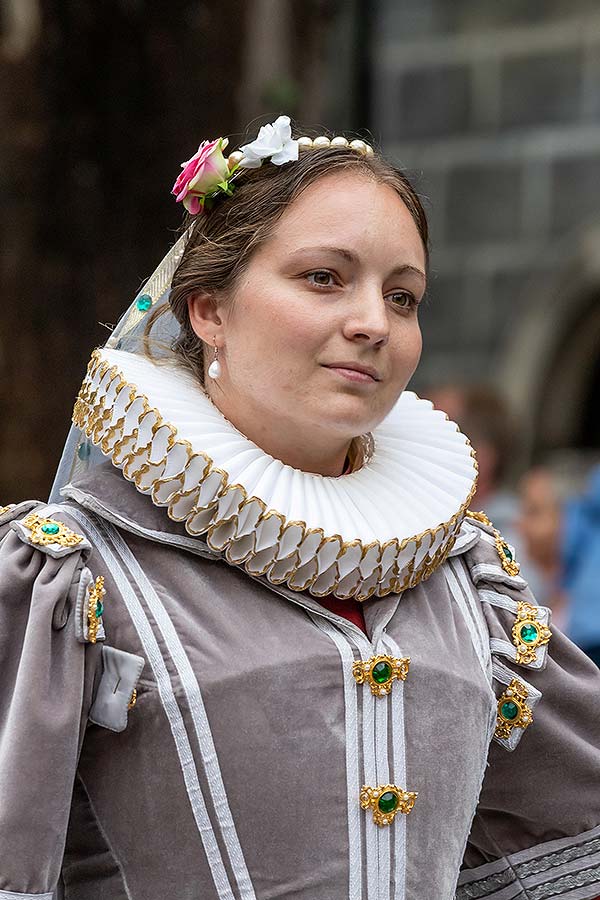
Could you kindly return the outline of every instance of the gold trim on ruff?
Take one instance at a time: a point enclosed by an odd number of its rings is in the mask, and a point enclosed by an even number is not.
[[[250,575],[267,577],[273,584],[285,584],[294,591],[308,590],[315,597],[328,595],[365,601],[374,595],[381,597],[409,589],[430,576],[450,553],[476,488],[477,461],[471,444],[465,438],[476,473],[469,494],[449,521],[405,539],[364,544],[359,540],[343,541],[340,535],[326,535],[321,528],[310,529],[304,521],[287,521],[279,512],[269,509],[261,498],[248,495],[243,485],[230,483],[228,473],[218,468],[205,452],[194,452],[188,441],[178,438],[176,428],[165,420],[135,385],[127,382],[116,364],[112,366],[95,349],[74,407],[73,422],[143,493],[150,493],[155,505],[166,507],[169,518],[184,523],[187,531],[194,536],[205,535],[208,545],[234,565],[243,565]],[[150,425],[148,440],[140,445],[142,427]],[[260,529],[260,547],[255,548]]]

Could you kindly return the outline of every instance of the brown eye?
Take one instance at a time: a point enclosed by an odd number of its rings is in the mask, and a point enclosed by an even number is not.
[[[328,279],[333,279],[332,274],[326,270],[317,270],[310,273],[308,273],[306,277],[310,279],[315,278],[316,280],[310,283],[320,286],[326,286],[324,287],[332,286],[332,281],[328,281]]]
[[[417,301],[411,293],[407,292],[395,292],[388,296],[393,299],[394,305],[396,305],[403,309],[408,309],[417,306]]]

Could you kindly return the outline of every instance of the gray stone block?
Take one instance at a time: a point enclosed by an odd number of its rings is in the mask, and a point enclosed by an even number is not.
[[[446,194],[445,235],[447,244],[513,239],[520,232],[521,166],[515,163],[484,166],[464,166],[449,172],[447,177]]]
[[[580,116],[582,87],[582,51],[578,49],[533,56],[505,58],[501,68],[501,89],[500,120],[503,127],[528,127],[537,125],[577,121]]]
[[[378,40],[383,40],[390,35],[397,39],[399,37],[410,39],[426,37],[438,33],[443,33],[451,29],[453,21],[453,15],[450,3],[446,0],[382,0],[376,0],[376,26],[375,35]]]
[[[563,233],[576,228],[591,218],[597,217],[600,222],[600,155],[586,157],[560,160],[554,162],[552,178],[551,225],[553,233]]]
[[[470,116],[470,70],[465,64],[409,70],[395,76],[389,75],[379,86],[378,98],[375,102],[377,124],[384,139],[405,140],[436,136],[456,135],[468,131]]]
[[[427,291],[420,307],[419,316],[424,345],[424,355],[429,351],[453,347],[464,343],[462,322],[467,312],[465,300],[464,281],[463,275],[440,275],[433,270],[429,275]]]

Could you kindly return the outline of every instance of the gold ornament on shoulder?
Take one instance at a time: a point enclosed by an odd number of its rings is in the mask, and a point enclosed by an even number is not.
[[[45,518],[33,513],[27,516],[22,522],[23,526],[29,529],[31,542],[40,546],[44,546],[56,544],[65,547],[69,547],[76,546],[84,540],[83,536],[75,533],[63,523],[50,518]]]
[[[466,516],[492,529],[496,548],[502,567],[509,575],[514,576],[518,575],[520,571],[520,565],[516,560],[511,549],[500,533],[498,529],[494,528],[493,524],[487,515],[482,511],[477,511],[467,510]]]
[[[512,629],[512,638],[517,651],[516,662],[523,664],[529,664],[537,661],[537,647],[547,645],[552,635],[550,628],[538,619],[539,608],[522,600],[518,605],[515,623]],[[527,637],[523,636],[523,630],[527,631]]]
[[[496,738],[505,739],[509,738],[514,728],[526,729],[533,721],[533,715],[532,710],[526,702],[528,695],[528,689],[517,679],[513,679],[497,701],[497,716],[495,734]]]
[[[487,526],[493,525],[488,517],[483,511],[479,511],[467,510],[466,516],[474,520],[478,521]]]
[[[519,574],[520,570],[520,566],[515,559],[512,551],[508,545],[504,540],[498,530],[494,528],[495,543],[502,567],[510,576],[515,576]]]

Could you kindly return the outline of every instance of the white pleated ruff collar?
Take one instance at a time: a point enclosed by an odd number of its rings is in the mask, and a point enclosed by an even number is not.
[[[317,597],[329,595],[363,600],[409,589],[429,576],[450,553],[475,490],[478,465],[469,442],[443,412],[434,410],[431,403],[406,390],[387,417],[373,433],[375,448],[372,458],[358,470],[336,478],[296,470],[269,455],[243,435],[220,413],[191,374],[178,366],[160,363],[121,350],[95,350],[74,408],[73,423],[145,494],[191,534],[200,537],[231,564],[244,567],[248,573]]]

